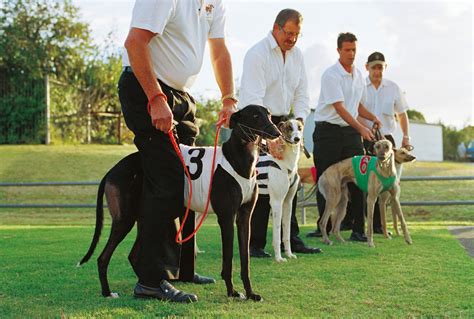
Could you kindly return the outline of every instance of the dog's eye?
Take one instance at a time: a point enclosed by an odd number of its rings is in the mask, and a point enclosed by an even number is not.
[[[254,114],[253,116],[254,118],[258,118],[259,116],[259,114]]]

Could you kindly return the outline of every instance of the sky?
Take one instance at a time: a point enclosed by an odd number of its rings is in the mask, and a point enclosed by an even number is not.
[[[384,53],[388,65],[383,77],[396,82],[405,93],[410,108],[421,112],[429,123],[442,123],[460,128],[474,124],[473,83],[473,5],[471,1],[329,1],[307,0],[277,1],[256,0],[250,1],[224,0],[227,8],[227,43],[232,59],[236,87],[240,86],[243,60],[248,49],[268,34],[279,11],[285,8],[294,8],[303,14],[302,37],[296,42],[304,54],[309,84],[311,107],[315,108],[320,89],[320,79],[323,71],[338,60],[336,39],[339,32],[351,32],[357,36],[358,41],[355,65],[366,75],[365,64],[370,53],[377,51]],[[121,49],[128,32],[134,0],[72,0],[81,9],[82,19],[90,24],[95,41],[100,44],[109,32],[114,31],[114,43]],[[195,97],[221,97],[210,64],[209,54],[207,50],[201,72],[191,91]]]

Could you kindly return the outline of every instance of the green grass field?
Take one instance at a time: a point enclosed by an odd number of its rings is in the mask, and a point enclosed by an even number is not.
[[[254,290],[265,298],[262,303],[234,301],[225,297],[225,285],[221,279],[216,285],[201,286],[179,283],[178,288],[198,294],[200,300],[197,304],[183,305],[133,299],[132,292],[136,278],[126,258],[135,238],[135,230],[128,236],[116,252],[110,266],[109,275],[112,290],[120,293],[122,298],[111,300],[101,298],[95,259],[105,243],[109,230],[106,225],[99,246],[92,260],[82,268],[75,268],[76,263],[86,251],[92,237],[95,213],[93,209],[0,209],[0,318],[53,317],[272,317],[347,317],[370,318],[401,317],[474,318],[474,262],[447,229],[446,225],[474,225],[474,207],[468,206],[427,207],[403,207],[414,243],[408,247],[400,236],[388,241],[379,235],[375,237],[376,249],[370,249],[362,243],[339,243],[323,247],[319,239],[305,239],[306,243],[324,248],[324,254],[310,256],[300,255],[298,259],[280,265],[269,259],[251,259],[251,274]],[[97,181],[118,159],[135,150],[133,146],[0,146],[0,181]],[[94,203],[96,187],[0,187],[0,203]],[[402,201],[423,200],[472,200],[474,182],[406,182],[402,184]],[[198,256],[198,272],[219,279],[221,263],[221,248],[219,230],[214,216],[210,216],[198,235],[199,247],[207,252]],[[452,163],[413,163],[405,167],[404,176],[423,175],[474,175],[474,166],[470,164]],[[238,253],[234,252],[234,281],[238,289],[243,290],[239,275]],[[303,235],[315,227],[315,210],[308,209],[309,224],[300,228]],[[311,165],[307,160],[302,165]],[[271,243],[271,232],[267,242]]]

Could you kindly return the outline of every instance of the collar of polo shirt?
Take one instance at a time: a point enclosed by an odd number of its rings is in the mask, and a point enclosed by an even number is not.
[[[337,65],[337,69],[340,74],[344,76],[352,76],[352,74],[346,71],[338,59],[336,63]],[[353,64],[352,67],[353,72],[355,68]]]
[[[371,83],[370,79],[368,75],[366,78],[366,85],[368,86],[372,85],[372,81]],[[386,80],[383,78],[382,77],[381,86],[386,86],[387,84]]]

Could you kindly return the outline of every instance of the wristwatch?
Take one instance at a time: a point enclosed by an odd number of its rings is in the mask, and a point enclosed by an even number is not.
[[[236,97],[234,93],[229,93],[231,94],[224,95],[221,99],[222,104],[225,101],[223,100],[229,99],[235,102],[236,103],[238,103],[238,99]]]
[[[406,135],[404,135],[403,138],[409,140],[411,139],[410,136]]]

